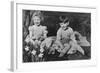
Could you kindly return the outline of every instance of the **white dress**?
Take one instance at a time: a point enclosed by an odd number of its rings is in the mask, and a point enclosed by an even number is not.
[[[47,34],[48,33],[46,29],[47,29],[46,26],[40,26],[42,25],[38,26],[34,25],[33,26],[29,26],[29,32],[33,33],[32,34],[31,38],[30,35],[30,33],[26,38],[25,40],[28,44],[28,42],[32,42],[34,40],[32,39],[37,40],[38,40],[42,38],[44,38],[44,34]]]

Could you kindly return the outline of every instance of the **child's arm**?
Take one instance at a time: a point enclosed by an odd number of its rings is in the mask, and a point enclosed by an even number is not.
[[[61,42],[62,36],[61,38],[62,33],[61,35],[61,30],[60,28],[57,32],[57,36],[56,43],[61,47],[59,48],[63,49],[63,44]]]
[[[60,28],[57,32],[57,40],[60,41],[61,39],[61,32]]]
[[[29,35],[31,39],[32,37],[32,31],[29,31]]]
[[[47,38],[47,33],[48,33],[46,25],[45,27],[44,25],[43,36],[44,39]]]
[[[47,32],[46,30],[43,36],[45,38],[47,38]]]
[[[29,37],[32,38],[32,26],[30,26],[29,29]]]

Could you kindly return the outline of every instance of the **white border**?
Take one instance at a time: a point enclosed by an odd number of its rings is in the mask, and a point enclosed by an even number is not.
[[[14,2],[14,26],[13,24],[14,28],[14,40],[13,38],[14,42],[14,43],[13,47],[14,45],[13,49],[14,47],[13,54],[13,68],[11,68],[15,71],[28,71],[33,70],[33,71],[38,69],[42,70],[43,69],[55,69],[59,68],[74,67],[89,66],[97,65],[96,64],[96,45],[92,43],[94,42],[95,43],[93,40],[95,40],[95,37],[93,37],[96,31],[95,28],[96,30],[96,9],[94,8],[79,7],[61,6],[43,5],[28,3]],[[92,31],[91,36],[91,40],[92,38],[91,42],[92,46],[91,47],[91,60],[81,60],[67,61],[51,62],[31,63],[22,63],[22,9],[33,10],[40,10],[57,11],[74,12],[78,12],[91,13],[91,30],[92,28],[91,33]]]

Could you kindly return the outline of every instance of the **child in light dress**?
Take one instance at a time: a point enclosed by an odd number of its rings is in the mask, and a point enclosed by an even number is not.
[[[37,11],[33,13],[31,21],[33,22],[33,25],[31,26],[29,26],[28,31],[29,29],[29,34],[26,38],[25,40],[27,43],[31,42],[29,43],[34,44],[32,45],[36,47],[34,48],[38,48],[39,45],[40,47],[41,41],[43,41],[47,36],[47,32],[48,34],[47,27],[46,26],[42,26],[41,23],[41,22],[43,19],[40,11]],[[33,54],[34,52],[35,51],[37,50],[33,50]],[[42,54],[38,55],[41,56],[41,55]]]

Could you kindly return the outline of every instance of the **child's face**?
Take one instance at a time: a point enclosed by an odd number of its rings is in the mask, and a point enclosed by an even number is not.
[[[34,16],[33,20],[34,24],[38,26],[39,24],[40,26],[40,21],[41,21],[39,16]]]
[[[69,24],[69,22],[65,22],[67,23],[60,23],[61,28],[65,30]]]

